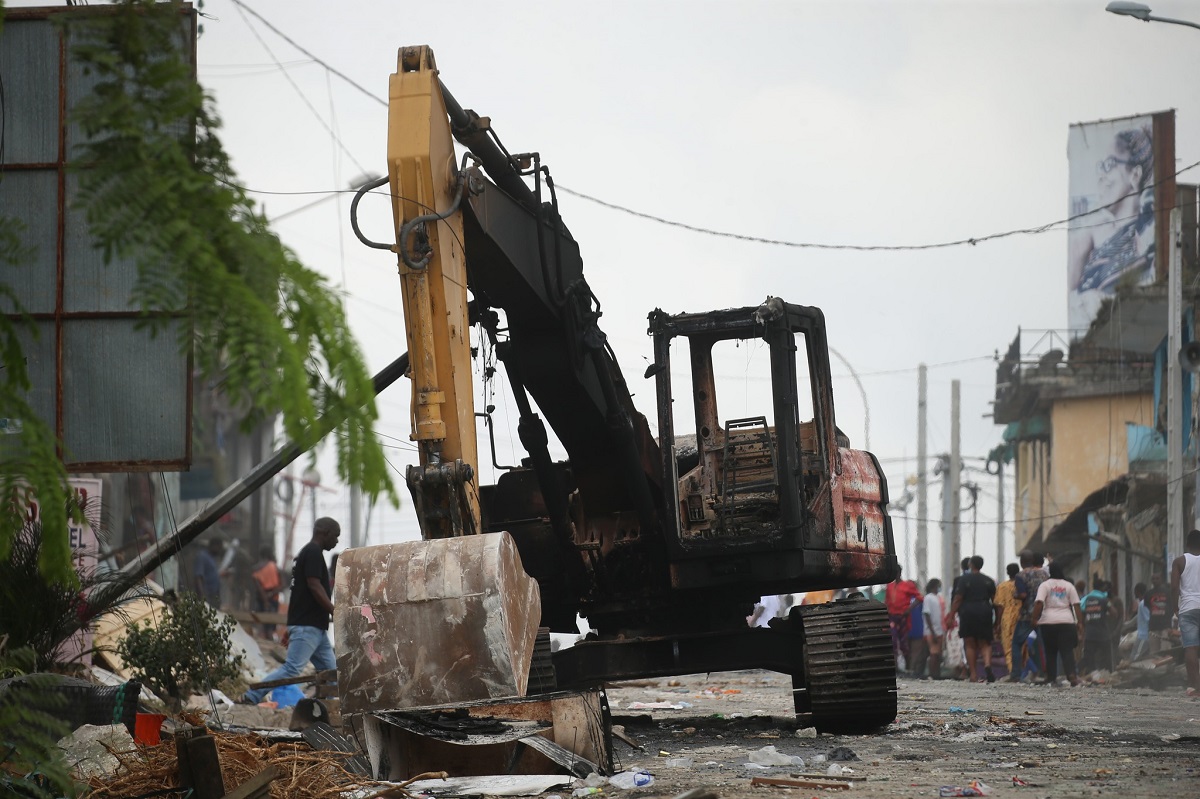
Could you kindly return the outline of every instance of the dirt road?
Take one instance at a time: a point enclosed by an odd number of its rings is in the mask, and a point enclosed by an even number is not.
[[[937,796],[941,786],[963,786],[980,779],[993,789],[991,796],[1052,797],[1102,796],[1194,799],[1200,796],[1200,700],[1185,698],[1181,688],[1162,692],[1094,686],[1063,688],[1006,683],[978,684],[950,681],[900,681],[898,720],[874,736],[809,736],[792,714],[789,677],[757,671],[704,675],[621,684],[608,690],[615,723],[644,748],[640,750],[615,740],[615,754],[623,767],[648,769],[656,782],[633,792],[649,796],[676,794],[695,787],[709,787],[723,797],[786,795],[791,797],[840,796],[852,798]],[[790,789],[751,786],[752,777],[827,776],[833,759],[852,756],[858,759],[836,761],[841,779],[854,782],[850,790]],[[758,768],[748,764],[753,753],[771,745],[781,754],[801,757],[806,764]],[[683,705],[680,709],[639,709],[638,702]],[[634,793],[607,789],[606,794]]]

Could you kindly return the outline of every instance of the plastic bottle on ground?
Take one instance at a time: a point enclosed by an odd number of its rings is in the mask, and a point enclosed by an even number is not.
[[[630,789],[651,786],[654,782],[654,777],[648,772],[640,769],[622,772],[614,775],[608,780],[609,784],[620,789]]]

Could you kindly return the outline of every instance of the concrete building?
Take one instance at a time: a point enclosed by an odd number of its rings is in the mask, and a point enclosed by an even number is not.
[[[1114,582],[1118,596],[1130,598],[1134,582],[1148,581],[1152,568],[1162,563],[1166,532],[1166,449],[1162,391],[1165,385],[1166,285],[1160,284],[1123,291],[1105,305],[1086,335],[1071,342],[1067,331],[1019,331],[998,366],[994,411],[995,422],[1005,425],[1004,443],[993,456],[1012,460],[1015,466],[1014,533],[1016,548],[1047,552],[1064,565],[1071,579],[1103,577]]]

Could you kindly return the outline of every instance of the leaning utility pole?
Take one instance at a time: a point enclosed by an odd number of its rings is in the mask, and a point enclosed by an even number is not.
[[[1004,462],[1002,458],[998,463],[998,519],[997,523],[996,572],[998,580],[1002,580],[1007,576],[1004,570],[1005,564],[1004,528],[1005,522]]]
[[[951,384],[951,448],[949,468],[949,541],[943,543],[948,551],[951,568],[950,581],[960,573],[961,549],[960,518],[961,509],[960,492],[961,465],[960,436],[960,380],[953,380]]]
[[[918,398],[917,488],[917,524],[915,552],[917,578],[919,586],[923,591],[928,579],[928,534],[927,521],[928,517],[927,484],[926,416],[927,408],[927,366],[923,363],[919,365]]]

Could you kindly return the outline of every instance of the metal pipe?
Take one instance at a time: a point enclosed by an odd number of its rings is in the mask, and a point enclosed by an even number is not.
[[[295,442],[288,442],[265,461],[259,464],[246,475],[220,493],[212,502],[181,525],[175,533],[156,542],[155,545],[118,571],[113,580],[94,590],[87,600],[89,607],[105,608],[114,598],[128,591],[159,566],[180,552],[183,548],[305,452],[307,448]],[[374,391],[376,396],[392,384],[408,370],[409,356],[407,351],[374,376]],[[335,428],[344,419],[323,417],[317,424],[318,435],[314,444]]]
[[[537,216],[539,209],[534,194],[516,170],[509,157],[489,134],[489,127],[479,124],[480,117],[473,111],[463,109],[439,78],[439,83],[447,111],[451,121],[451,128],[455,139],[479,159],[484,169],[496,185]]]

